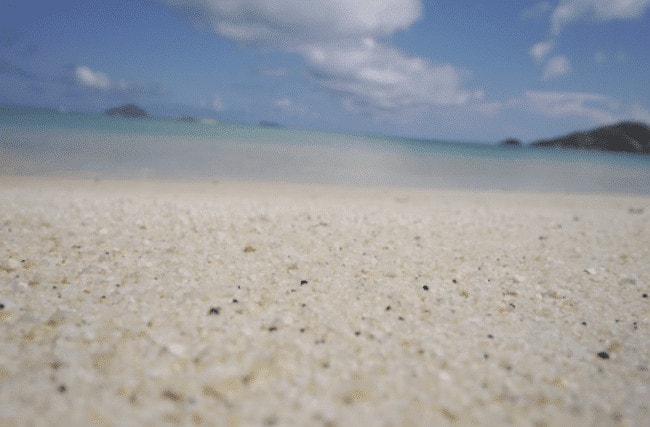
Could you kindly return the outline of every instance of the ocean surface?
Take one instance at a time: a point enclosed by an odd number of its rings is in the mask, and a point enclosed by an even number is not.
[[[639,194],[650,194],[650,156],[629,154],[526,147],[516,148],[474,143],[341,134],[219,123],[189,123],[166,119],[134,119],[0,105],[0,175],[43,175],[92,177],[97,179],[134,178],[205,180],[262,180],[355,185],[381,185],[438,188],[526,191],[597,192]]]

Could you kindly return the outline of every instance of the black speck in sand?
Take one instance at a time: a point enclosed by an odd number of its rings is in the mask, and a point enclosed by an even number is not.
[[[603,352],[596,353],[598,357],[604,359],[609,359],[610,357],[608,353],[603,351]]]
[[[584,326],[588,325],[587,324],[587,323],[583,321],[581,324]]]
[[[645,294],[642,294],[643,299],[644,298],[648,298],[648,294],[647,293],[643,293]]]
[[[301,286],[308,284],[308,281],[306,280],[301,280],[300,283]]]
[[[429,289],[428,285],[424,285],[423,288],[425,291],[428,291]]]
[[[232,302],[234,303],[238,303],[238,300],[237,299],[233,299]]]
[[[61,384],[60,386],[59,384],[58,391],[61,393],[65,393],[67,389],[65,385]]]
[[[391,307],[392,306],[388,305],[385,310],[388,311],[392,310],[391,309]]]
[[[211,307],[209,310],[208,315],[218,315],[220,312],[220,308],[218,307]]]
[[[4,309],[5,307],[6,306],[2,303],[0,303],[0,310]]]
[[[179,394],[171,390],[167,389],[162,392],[162,397],[171,401],[179,402],[183,397]]]
[[[493,339],[495,337],[491,334],[489,334],[486,336],[490,339]]]
[[[276,326],[272,326],[268,328],[269,333],[270,332],[273,332],[277,330],[277,327]]]

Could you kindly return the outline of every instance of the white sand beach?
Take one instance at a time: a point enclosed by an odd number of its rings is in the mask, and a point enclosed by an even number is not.
[[[589,195],[362,188],[244,182],[103,181],[0,176],[0,426],[99,425],[314,425],[318,426],[499,425],[647,425],[650,412],[650,197],[594,194]]]

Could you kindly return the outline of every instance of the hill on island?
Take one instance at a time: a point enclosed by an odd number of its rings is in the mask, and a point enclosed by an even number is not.
[[[645,154],[650,154],[650,127],[644,123],[636,122],[622,122],[612,125],[600,127],[592,130],[572,133],[568,135],[556,138],[537,141],[531,144],[533,147],[554,147],[593,150],[636,153]]]
[[[134,104],[127,104],[125,105],[111,108],[105,111],[105,115],[124,117],[141,118],[145,118],[149,117],[145,110]]]

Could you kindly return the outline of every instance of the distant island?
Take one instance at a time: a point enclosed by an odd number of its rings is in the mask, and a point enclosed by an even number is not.
[[[277,128],[281,128],[284,126],[274,121],[269,121],[263,120],[258,123],[258,126],[263,127]]]
[[[149,117],[145,110],[134,104],[127,104],[125,105],[111,108],[105,111],[106,115],[123,117],[140,118],[147,118]]]
[[[623,152],[643,154],[650,154],[650,127],[644,123],[636,122],[621,122],[617,124],[601,127],[588,131],[577,132],[561,137],[533,142],[530,146],[537,147],[552,147],[619,152]]]

